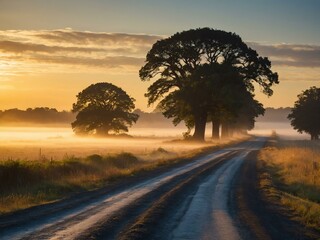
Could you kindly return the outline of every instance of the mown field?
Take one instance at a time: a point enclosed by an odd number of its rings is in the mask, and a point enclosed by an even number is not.
[[[260,186],[269,197],[273,197],[280,201],[285,206],[294,212],[295,218],[308,226],[320,230],[320,141],[311,141],[303,140],[299,141],[275,139],[271,146],[262,149],[259,154],[261,175],[260,182]]]

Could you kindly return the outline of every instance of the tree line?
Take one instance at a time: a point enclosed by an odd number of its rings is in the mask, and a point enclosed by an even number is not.
[[[2,125],[13,124],[17,124],[21,123],[26,124],[26,123],[31,124],[69,124],[75,119],[75,114],[68,111],[59,111],[55,108],[41,107],[35,108],[29,108],[25,110],[17,109],[17,108],[0,111],[0,122]]]

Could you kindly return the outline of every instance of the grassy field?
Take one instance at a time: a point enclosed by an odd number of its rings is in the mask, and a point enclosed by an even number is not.
[[[86,157],[84,155],[87,151],[85,150],[77,156],[73,155],[67,155],[56,160],[41,154],[35,159],[29,157],[22,160],[9,158],[0,160],[0,214],[2,214],[57,200],[75,193],[98,188],[116,180],[143,172],[152,170],[160,166],[172,164],[192,157],[201,154],[209,149],[213,149],[221,147],[243,140],[243,138],[239,138],[231,141],[211,142],[202,145],[184,142],[167,142],[161,145],[171,147],[167,149],[153,144],[153,149],[143,150],[145,145],[139,145],[141,142],[134,139],[123,142],[123,149],[127,145],[129,151],[134,148],[135,151],[127,152],[113,150],[110,154],[92,154]],[[133,148],[134,141],[139,147]],[[64,151],[71,151],[66,146]],[[111,144],[104,146],[109,149]],[[24,149],[19,147],[20,151]]]
[[[270,196],[276,197],[280,199],[281,203],[295,212],[298,219],[308,226],[316,228],[320,231],[320,141],[296,141],[274,140],[273,146],[264,148],[259,154],[261,174],[260,187]]]

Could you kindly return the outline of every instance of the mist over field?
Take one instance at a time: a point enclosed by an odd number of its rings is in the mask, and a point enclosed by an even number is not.
[[[306,134],[301,134],[297,132],[297,131],[293,129],[289,122],[257,122],[255,127],[253,130],[249,131],[249,134],[257,135],[262,136],[270,136],[273,131],[275,131],[280,138],[285,139],[296,139],[303,140],[311,138]]]
[[[270,136],[270,135],[274,130],[277,134],[277,135],[283,139],[309,139],[309,136],[306,134],[301,134],[294,130],[290,123],[289,119],[287,117],[290,112],[291,112],[291,108],[280,108],[276,109],[272,108],[267,108],[265,113],[264,116],[259,116],[256,120],[255,126],[253,130],[249,131],[249,133],[255,135],[259,135]]]
[[[121,138],[110,138],[76,137],[69,125],[65,123],[60,127],[52,127],[52,124],[43,124],[39,128],[39,122],[28,127],[6,126],[0,127],[0,160],[13,159],[19,159],[38,160],[39,158],[54,159],[61,159],[72,156],[76,156],[81,157],[93,154],[107,155],[122,152],[130,152],[136,154],[145,156],[160,148],[164,149],[175,154],[179,154],[202,147],[203,144],[184,144],[173,143],[172,140],[182,139],[182,133],[188,130],[183,124],[177,126],[173,126],[170,120],[166,119],[159,113],[149,113],[139,112],[141,116],[140,120],[128,132],[129,136]],[[281,137],[285,139],[309,139],[308,135],[304,134],[300,134],[292,128],[289,121],[286,117],[290,111],[290,108],[282,109],[268,109],[263,117],[258,118],[254,129],[248,132],[250,134],[268,136],[274,131]],[[213,144],[210,142],[211,132],[211,124],[207,124],[206,137],[209,142],[205,144]],[[65,117],[62,119],[69,119]]]
[[[0,127],[0,160],[15,159],[40,160],[38,159],[58,160],[74,156],[77,157],[85,157],[93,154],[106,155],[115,154],[121,152],[128,152],[146,157],[151,153],[157,151],[157,149],[162,148],[173,154],[182,154],[185,152],[202,147],[207,144],[185,144],[173,143],[171,141],[182,137],[181,133],[184,129],[155,129],[145,128],[133,129],[131,133],[131,137],[100,138],[88,137],[78,137],[74,135],[71,128],[37,127]]]

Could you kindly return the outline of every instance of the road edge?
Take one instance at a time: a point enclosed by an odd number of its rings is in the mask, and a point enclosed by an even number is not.
[[[278,194],[268,195],[269,188],[261,188],[260,184],[261,178],[263,176],[263,171],[260,167],[259,169],[258,150],[257,150],[250,153],[245,160],[235,180],[235,214],[236,220],[244,231],[240,232],[240,233],[244,239],[260,239],[264,240],[275,239],[283,240],[306,239],[320,239],[320,235],[295,220],[292,211],[280,204]]]

